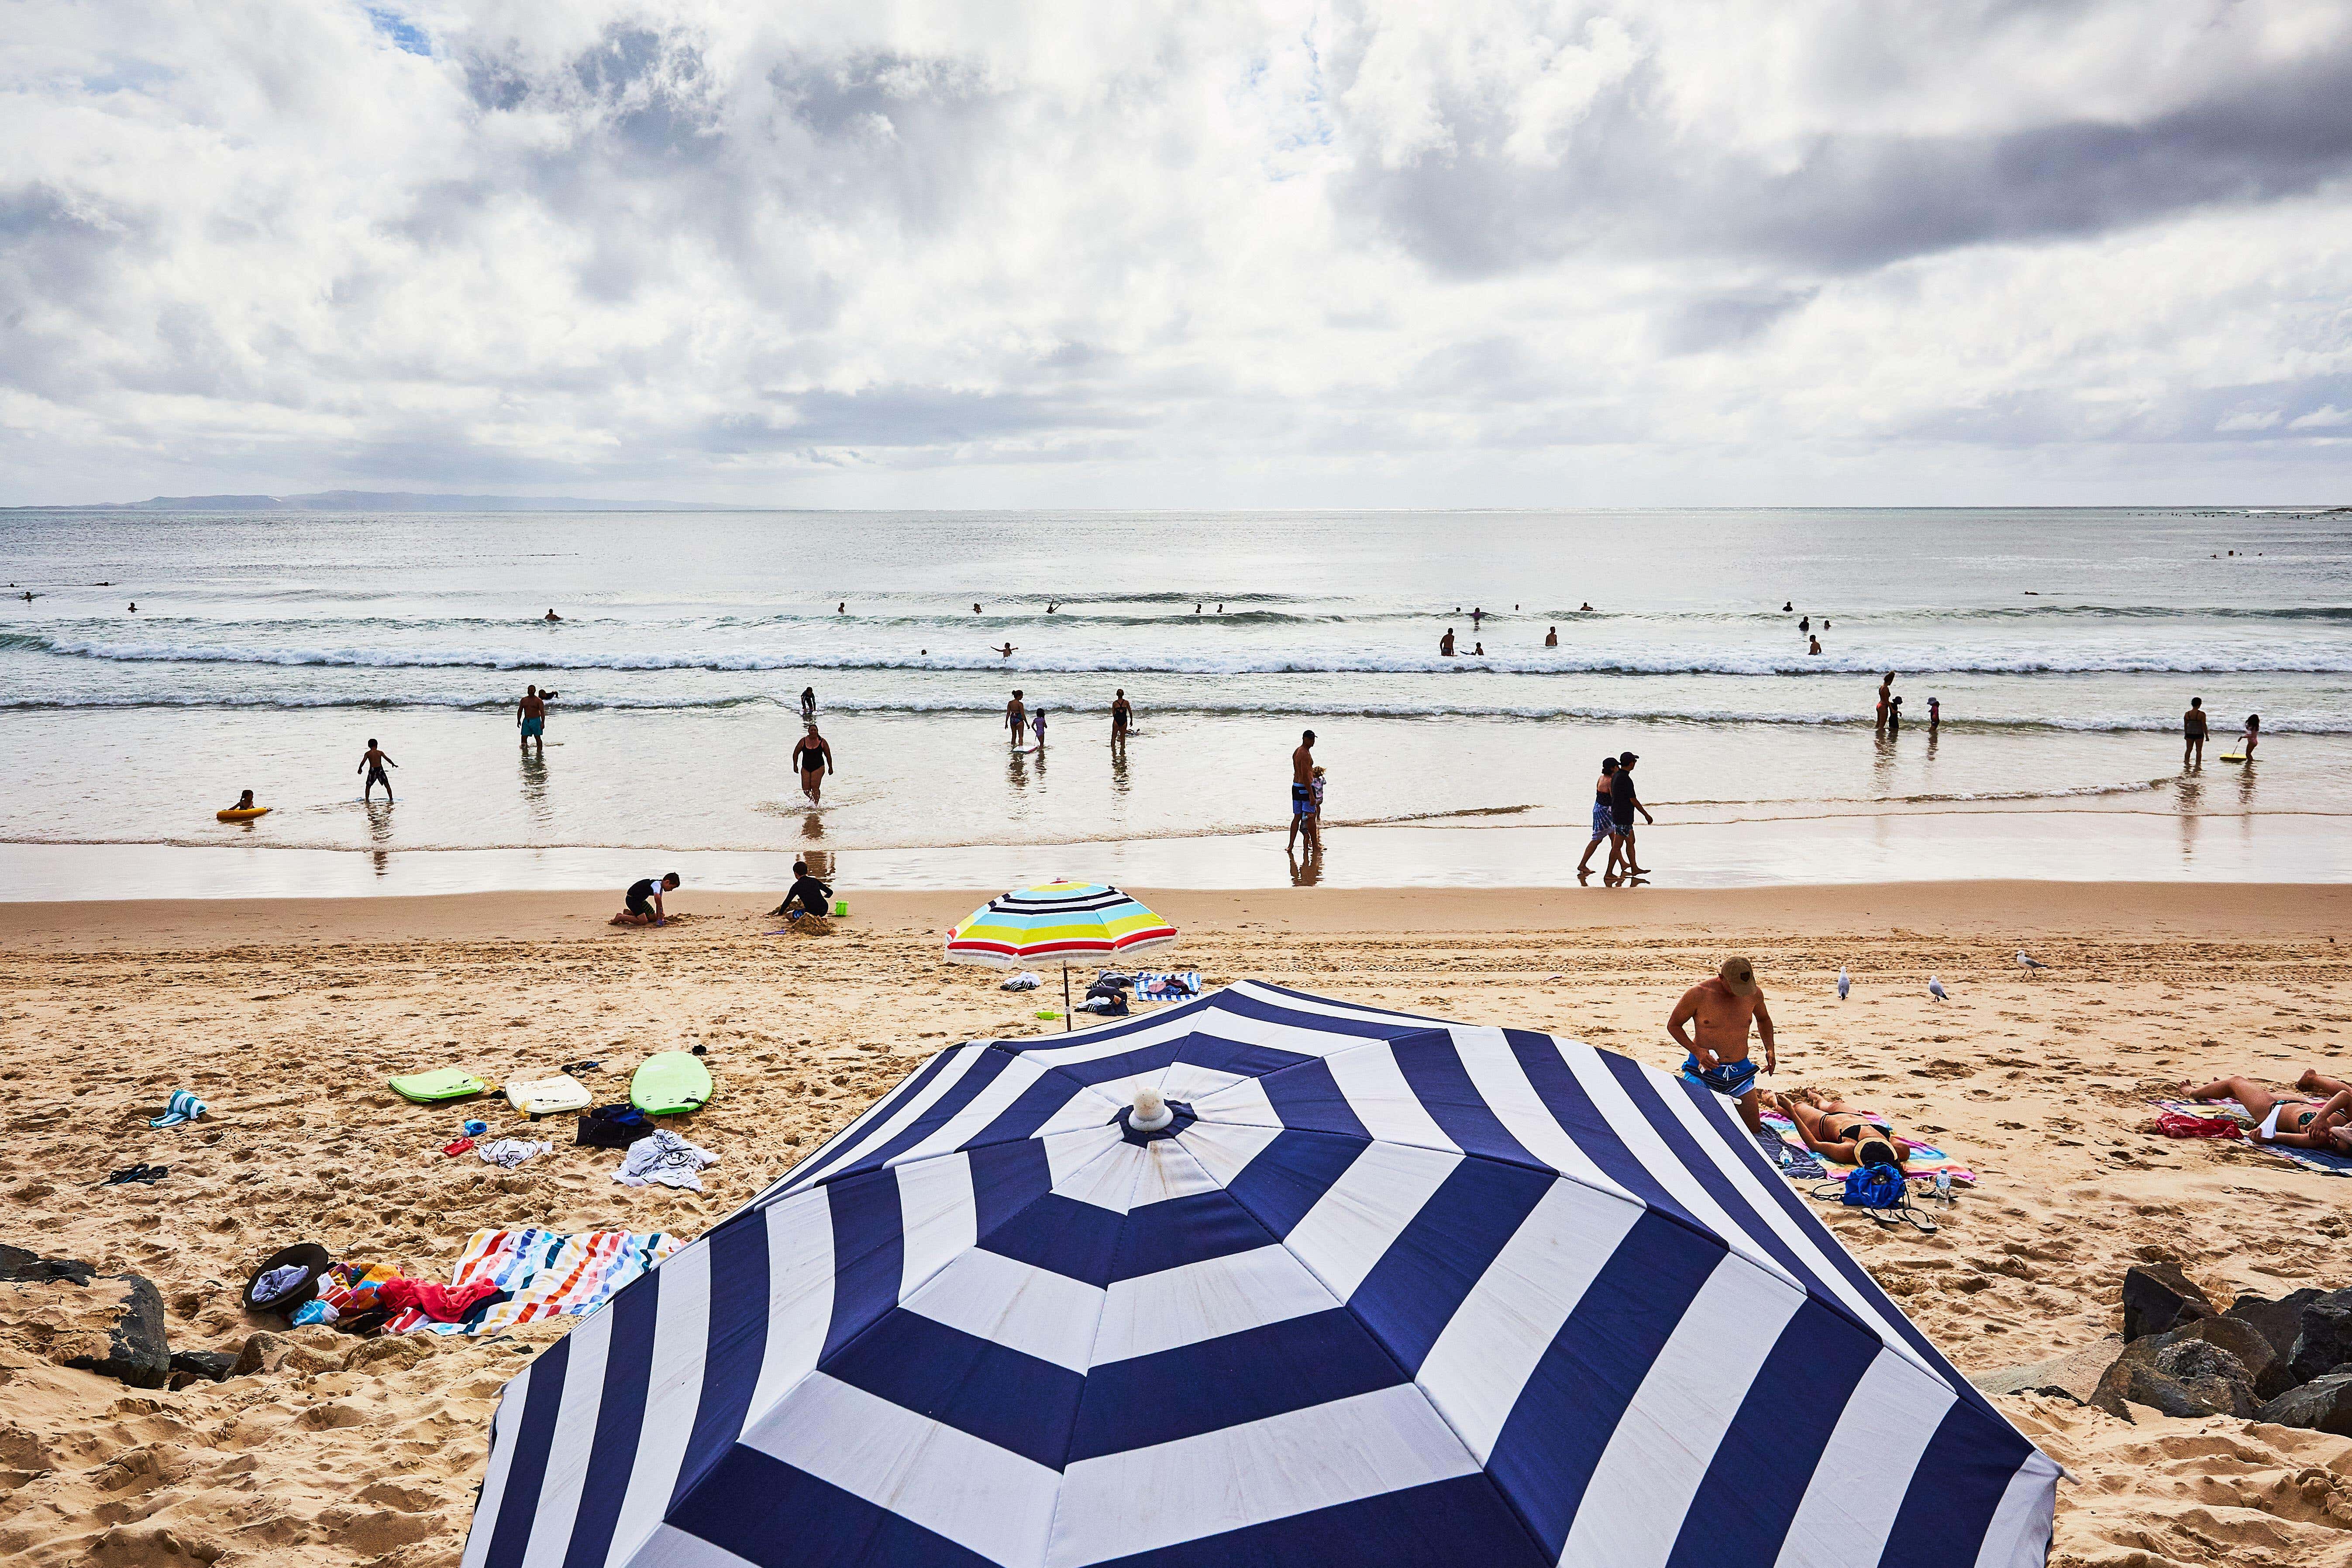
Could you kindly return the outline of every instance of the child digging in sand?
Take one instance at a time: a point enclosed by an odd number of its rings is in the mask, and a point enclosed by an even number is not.
[[[634,882],[625,892],[625,909],[613,917],[610,923],[616,926],[653,926],[667,923],[663,894],[682,886],[682,878],[674,871],[656,879],[649,877]]]

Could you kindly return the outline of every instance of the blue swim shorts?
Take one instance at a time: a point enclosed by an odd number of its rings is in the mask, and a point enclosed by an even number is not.
[[[1755,1081],[1759,1068],[1751,1059],[1723,1060],[1714,1068],[1701,1069],[1695,1057],[1687,1056],[1681,1068],[1682,1076],[1737,1101],[1759,1090]]]
[[[535,717],[525,717],[521,721],[520,732],[523,739],[541,737],[543,733],[544,718]]]
[[[1291,801],[1294,816],[1310,816],[1316,815],[1316,807],[1310,785],[1294,782],[1292,787]]]

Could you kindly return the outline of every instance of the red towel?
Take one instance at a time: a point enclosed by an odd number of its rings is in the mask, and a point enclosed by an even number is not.
[[[378,1304],[396,1310],[412,1307],[440,1321],[457,1321],[483,1299],[498,1292],[499,1288],[491,1280],[479,1280],[465,1286],[445,1286],[415,1279],[395,1278],[377,1287]]]
[[[2155,1120],[2155,1129],[2167,1137],[2238,1139],[2245,1137],[2244,1129],[2232,1119],[2224,1117],[2200,1117],[2176,1111],[2166,1111]]]

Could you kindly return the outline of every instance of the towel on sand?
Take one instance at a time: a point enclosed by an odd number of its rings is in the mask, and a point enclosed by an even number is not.
[[[163,1116],[150,1120],[150,1128],[160,1129],[177,1126],[200,1118],[206,1114],[208,1108],[192,1090],[181,1089],[172,1093]]]
[[[580,1315],[593,1311],[619,1289],[683,1244],[667,1234],[616,1231],[566,1234],[533,1228],[476,1231],[452,1272],[451,1285],[462,1288],[483,1280],[514,1294],[467,1324],[436,1322],[415,1308],[402,1312],[384,1325],[387,1332],[423,1331],[446,1334],[496,1332],[519,1323],[561,1314]]]
[[[1948,1172],[1954,1184],[1972,1184],[1978,1180],[1974,1172],[1941,1150],[1906,1136],[1904,1141],[1912,1144],[1912,1152],[1904,1168],[1910,1179],[1931,1181],[1938,1171]],[[1767,1110],[1762,1117],[1767,1131],[1781,1133],[1785,1141],[1832,1168],[1833,1172],[1853,1168],[1807,1149],[1793,1121],[1781,1112]]]
[[[718,1156],[694,1144],[675,1132],[665,1129],[656,1131],[631,1144],[622,1165],[614,1172],[613,1179],[635,1188],[654,1184],[700,1192],[704,1189],[698,1172],[719,1160]]]
[[[1156,1003],[1189,1000],[1202,994],[1200,972],[1177,973],[1140,973],[1136,975],[1133,1000],[1141,1003]]]
[[[2352,1158],[2328,1151],[2316,1151],[2249,1141],[2250,1146],[2326,1175],[2352,1176]],[[2161,1110],[2202,1117],[2227,1117],[2251,1131],[2259,1121],[2234,1100],[2201,1101],[2159,1100],[2152,1102]]]

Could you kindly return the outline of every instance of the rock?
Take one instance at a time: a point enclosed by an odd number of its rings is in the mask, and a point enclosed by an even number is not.
[[[2102,1377],[2088,1403],[2129,1422],[2128,1403],[2150,1406],[2168,1415],[2189,1417],[2220,1415],[2252,1415],[2257,1407],[2252,1394],[2252,1378],[2242,1362],[2229,1351],[2199,1338],[2185,1337],[2168,1343],[2146,1340],[2131,1342]]]
[[[1968,1374],[1969,1383],[1990,1396],[2023,1392],[2046,1392],[2053,1386],[2079,1404],[2087,1399],[2095,1389],[2102,1374],[2116,1360],[2125,1345],[2119,1336],[2111,1335],[2035,1363]]]
[[[2352,1436],[2352,1371],[2324,1375],[2290,1390],[2261,1405],[2254,1419],[2268,1423]]]
[[[184,1388],[195,1382],[220,1382],[231,1375],[237,1360],[236,1354],[223,1352],[182,1351],[172,1352],[169,1362],[171,1388]]]
[[[2251,1323],[2271,1344],[2276,1358],[2283,1361],[2291,1359],[2294,1343],[2299,1334],[2302,1308],[2328,1293],[2315,1288],[2301,1289],[2275,1300],[2244,1293],[2237,1296],[2223,1316]]]
[[[2215,1315],[2215,1310],[2202,1290],[2188,1280],[2175,1263],[2155,1263],[2128,1268],[2120,1292],[2124,1313],[2123,1338],[2127,1342],[2167,1331],[2187,1318]]]
[[[2153,1352],[2154,1370],[2175,1380],[2218,1411],[2245,1417],[2252,1415],[2259,1403],[2253,1396],[2252,1374],[2243,1363],[2230,1351],[2206,1341],[2191,1339],[2169,1344]]]
[[[61,1279],[80,1286],[89,1286],[96,1276],[91,1265],[72,1260],[45,1258],[21,1248],[0,1245],[0,1282],[44,1282]]]
[[[232,1366],[230,1375],[242,1377],[278,1370],[293,1347],[292,1342],[282,1334],[263,1331],[250,1334]]]
[[[2298,1335],[2289,1357],[2288,1373],[2294,1384],[2307,1383],[2339,1364],[2352,1360],[2352,1289],[2327,1292],[2305,1302],[2301,1309]]]
[[[162,1388],[170,1370],[163,1300],[152,1283],[136,1274],[97,1275],[89,1265],[71,1260],[41,1258],[17,1248],[5,1248],[0,1268],[0,1336],[54,1363],[109,1376],[138,1388]]]
[[[2265,1396],[2260,1392],[2265,1374],[2284,1375],[2284,1367],[2269,1342],[2250,1323],[2224,1316],[2194,1319],[2148,1341],[2140,1342],[2160,1349],[2196,1340],[2215,1345],[2236,1358],[2252,1381],[2253,1396],[2258,1401]]]

